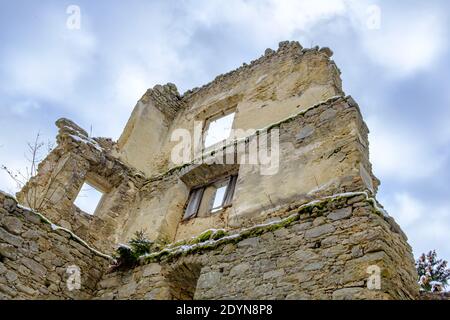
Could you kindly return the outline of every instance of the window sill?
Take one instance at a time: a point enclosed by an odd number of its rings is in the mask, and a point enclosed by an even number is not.
[[[229,208],[232,207],[232,204],[224,207],[217,211],[209,213],[208,215],[202,216],[195,216],[187,219],[181,220],[180,224],[186,224],[190,222],[194,221],[197,219],[202,219],[202,220],[219,218],[224,215],[227,214]]]

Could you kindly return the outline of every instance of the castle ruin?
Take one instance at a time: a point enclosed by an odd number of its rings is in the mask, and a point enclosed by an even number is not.
[[[137,103],[119,140],[91,137],[84,129],[67,119],[58,120],[57,145],[39,166],[38,174],[14,197],[0,192],[0,299],[417,299],[419,292],[412,251],[402,230],[376,200],[378,181],[369,162],[368,130],[357,103],[343,92],[339,69],[331,59],[332,51],[327,48],[304,49],[298,42],[281,42],[277,51],[269,49],[259,58],[215,79],[202,87],[189,90],[180,96],[174,84],[158,85],[147,91]],[[141,256],[138,265],[125,270],[111,270],[112,256],[118,244],[126,242],[141,229],[151,241],[165,244],[160,250]],[[84,212],[74,202],[85,182],[103,194],[94,212]],[[71,267],[78,268],[81,280],[77,288],[67,286]],[[237,133],[222,141],[212,133],[215,127]],[[251,162],[252,150],[259,150],[267,145],[270,152],[257,152],[256,160],[269,159],[266,163]],[[186,135],[193,138],[187,149],[180,149],[180,143]]]

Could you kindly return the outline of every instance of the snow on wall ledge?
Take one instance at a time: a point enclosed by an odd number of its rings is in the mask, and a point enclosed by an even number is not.
[[[416,299],[419,291],[416,282],[416,275],[411,249],[401,233],[393,232],[394,225],[374,201],[363,192],[342,194],[293,209],[286,219],[243,230],[245,237],[226,236],[213,247],[208,241],[182,253],[163,255],[156,260],[142,259],[143,265],[126,271],[108,272],[109,259],[95,250],[71,232],[54,226],[45,217],[19,206],[12,197],[0,192],[0,299],[223,299],[227,298],[256,299]],[[367,288],[368,276],[367,271],[369,266],[378,266],[380,273],[381,289],[371,290]],[[80,288],[75,286],[74,267],[80,270]]]
[[[109,259],[104,255],[92,249],[82,240],[72,233],[67,231],[52,224],[44,217],[27,209],[18,206],[16,200],[10,196],[0,192],[0,299],[88,299],[94,295],[96,284],[109,264]]]
[[[97,299],[381,299],[417,299],[419,292],[411,249],[402,234],[394,231],[395,227],[377,206],[375,201],[363,193],[355,194],[348,193],[318,201],[314,205],[297,208],[287,217],[288,223],[283,220],[242,231],[240,236],[228,235],[216,241],[208,241],[190,246],[180,244],[165,253],[142,257],[140,266],[129,270],[106,273],[98,285]],[[373,269],[380,277],[380,288],[367,286]]]

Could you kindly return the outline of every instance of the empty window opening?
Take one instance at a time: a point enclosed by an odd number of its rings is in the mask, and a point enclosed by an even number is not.
[[[235,115],[235,111],[229,114],[213,120],[208,120],[205,132],[204,145],[205,148],[209,147],[229,138],[231,131]]]
[[[183,219],[184,220],[197,216],[202,217],[218,212],[227,207],[231,206],[235,188],[237,179],[236,174],[216,181],[204,186],[195,188],[191,191]]]
[[[212,207],[211,212],[215,212],[220,210],[221,209],[222,209],[225,196],[225,191],[226,193],[227,186],[226,185],[216,189],[215,192],[214,199]]]
[[[168,274],[168,278],[170,294],[172,300],[194,300],[198,280],[200,276],[201,270],[201,265],[193,263],[193,264],[182,263],[175,268]]]
[[[82,187],[74,203],[79,209],[88,214],[93,215],[95,212],[104,194],[86,182],[85,182]]]

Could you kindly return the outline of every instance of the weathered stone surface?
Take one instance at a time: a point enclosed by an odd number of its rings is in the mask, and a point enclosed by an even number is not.
[[[347,207],[331,212],[328,216],[328,218],[332,220],[338,220],[346,218],[352,215],[352,209],[351,207]]]
[[[325,263],[322,261],[318,262],[311,263],[305,266],[304,270],[307,271],[311,271],[317,270],[322,269]]]
[[[319,52],[323,52],[324,53],[330,58],[333,56],[333,52],[330,48],[326,47],[321,47],[323,48],[320,48]]]
[[[159,274],[161,270],[161,266],[159,264],[153,263],[151,264],[147,264],[149,265],[145,266],[143,276],[146,277],[157,274]]]
[[[171,299],[174,287],[188,288],[193,285],[192,293],[196,299],[230,298],[279,299],[357,299],[386,298],[405,299],[415,297],[414,263],[406,264],[400,260],[410,249],[400,236],[384,238],[386,242],[378,242],[376,251],[364,253],[363,248],[373,248],[373,238],[391,233],[390,226],[369,207],[359,206],[366,213],[346,219],[350,207],[345,207],[347,199],[343,198],[338,201],[330,202],[319,217],[303,217],[291,225],[273,230],[194,255],[188,254],[173,261],[155,262],[137,267],[133,270],[105,274],[103,279],[98,279],[103,275],[99,267],[91,252],[80,248],[80,243],[67,239],[64,234],[55,233],[43,223],[37,234],[28,231],[31,225],[36,226],[27,219],[22,222],[23,234],[28,234],[18,243],[28,249],[17,250],[15,246],[5,241],[1,244],[2,256],[11,255],[20,263],[17,269],[10,269],[9,264],[0,263],[0,274],[4,280],[0,293],[8,298],[55,297],[77,296],[65,290],[67,277],[66,267],[73,264],[83,267],[83,289],[77,297],[82,298],[97,296],[102,299]],[[363,287],[367,278],[366,267],[374,264],[381,266],[384,285],[380,292],[372,292]],[[183,266],[185,275],[178,280],[171,269],[173,264]],[[37,242],[41,243],[37,248],[39,252],[32,257],[22,256]],[[41,290],[34,289],[37,281],[41,281]],[[392,252],[391,247],[397,248],[403,255]],[[6,231],[8,239],[15,236]],[[403,290],[395,290],[396,286],[402,286]],[[368,219],[367,215],[373,215],[374,219]],[[33,240],[38,233],[39,241]]]
[[[23,257],[21,261],[23,264],[24,265],[31,270],[31,271],[40,276],[43,277],[45,276],[47,271],[46,268],[37,262],[29,258],[25,257]]]
[[[30,296],[33,296],[37,294],[37,291],[32,288],[29,287],[20,283],[19,283],[14,286],[17,288],[18,292],[19,291]]]
[[[301,292],[294,292],[290,294],[286,297],[286,300],[312,300],[311,296],[309,294]]]
[[[314,127],[310,125],[307,125],[304,127],[297,133],[296,138],[299,139],[303,139],[308,137],[314,133]]]
[[[325,224],[308,230],[305,233],[305,237],[308,238],[314,238],[319,237],[326,234],[334,232],[335,229],[333,225],[329,224]]]
[[[173,266],[185,265],[188,270],[198,264],[202,265],[198,280],[195,286],[195,299],[384,299],[411,299],[417,296],[418,290],[412,257],[409,264],[403,264],[401,256],[391,251],[392,245],[408,256],[409,248],[400,237],[385,238],[386,243],[380,243],[381,251],[364,253],[363,249],[373,242],[371,234],[363,238],[362,233],[386,234],[390,229],[383,219],[367,219],[367,215],[379,216],[370,207],[361,209],[366,211],[364,215],[353,217],[354,223],[348,223],[349,219],[340,218],[345,211],[335,210],[346,204],[347,199],[344,198],[330,204],[321,217],[312,219],[307,223],[300,220],[288,227],[269,231],[258,236],[245,239],[228,245],[227,251],[222,248],[207,250],[199,254],[183,256],[171,261],[160,262],[162,279],[155,274],[148,278],[138,278],[143,288],[142,292],[132,293],[132,298],[156,298],[157,288],[166,288],[166,298],[174,297],[170,294],[175,286],[189,287],[189,281],[176,282],[171,278],[162,276],[167,273],[172,274]],[[372,264],[380,267],[383,286],[380,290],[368,290],[365,286],[369,275],[366,268]],[[118,272],[107,276],[118,280],[116,286],[109,287],[107,291],[117,298],[121,287],[131,280],[128,273]],[[347,240],[360,229],[359,243],[355,246]],[[136,275],[146,269],[145,265],[135,269]],[[327,235],[321,242],[317,240]],[[405,290],[396,290],[400,286]]]
[[[348,205],[352,205],[352,204],[360,202],[366,199],[366,196],[364,195],[357,195],[359,196],[355,196],[348,199],[347,202]]]
[[[22,225],[21,221],[17,218],[12,216],[8,216],[3,219],[3,225],[6,230],[13,234],[18,235],[22,232]]]
[[[253,238],[249,238],[242,241],[238,243],[238,246],[241,247],[256,247],[258,245],[259,241],[259,239],[255,237]]]
[[[136,292],[137,284],[136,282],[131,282],[127,284],[126,284],[119,289],[118,293],[118,297],[121,299],[125,299],[131,296]]]
[[[110,277],[105,279],[104,279],[99,282],[99,287],[105,289],[103,288],[108,288],[112,287],[119,286],[121,282],[120,281],[118,278],[114,277]]]
[[[258,297],[271,296],[271,295],[273,291],[273,284],[269,283],[268,283],[257,286],[254,290],[254,295]]]
[[[22,245],[23,241],[23,239],[22,238],[9,233],[10,232],[8,232],[0,227],[0,240],[2,240],[12,245],[19,247]]]
[[[334,291],[332,297],[333,300],[353,300],[359,297],[362,293],[364,289],[362,288],[345,288]]]
[[[83,247],[83,253],[80,252],[80,244],[75,245],[67,240],[67,234],[64,230],[64,236],[55,232],[47,223],[32,217],[37,215],[27,210],[12,206],[8,203],[8,207],[15,208],[9,215],[0,218],[0,296],[6,299],[72,299],[92,297],[96,288],[96,284],[100,279],[109,263],[107,259],[98,257],[100,261],[93,258],[93,252]],[[66,281],[68,277],[67,268],[72,265],[77,265],[80,269],[82,280],[82,289],[71,292],[67,290]],[[4,199],[0,191],[0,207],[4,207]],[[91,270],[99,270],[103,272],[92,273]],[[114,285],[118,285],[117,281]]]
[[[6,273],[8,269],[4,266],[4,264],[0,262],[0,275],[5,273],[5,271]]]
[[[202,274],[198,280],[197,286],[200,288],[205,289],[214,287],[218,285],[219,285],[221,277],[221,273],[217,272],[211,272],[203,274]]]
[[[14,283],[18,278],[18,277],[16,273],[12,271],[8,271],[5,275],[5,277],[10,283]]]
[[[17,292],[13,287],[5,285],[0,283],[0,293],[4,293],[8,298],[14,298],[16,297],[18,293]]]
[[[248,270],[250,269],[250,265],[247,263],[242,263],[233,267],[230,271],[230,276],[237,276],[244,273]]]
[[[162,300],[169,299],[170,297],[170,292],[168,288],[156,288],[147,293],[146,294],[144,298],[146,300]]]
[[[7,210],[7,211],[11,213],[15,211],[17,206],[17,202],[15,200],[8,197],[4,200],[3,204],[3,208]]]
[[[263,274],[263,279],[266,280],[272,278],[277,278],[281,277],[285,274],[284,269],[277,269],[279,270],[275,270],[269,271]]]
[[[329,120],[334,117],[336,116],[337,112],[333,109],[326,109],[320,116],[320,120],[323,121]]]
[[[41,233],[35,230],[32,230],[30,229],[28,230],[22,234],[22,237],[26,239],[39,239],[42,235]]]

